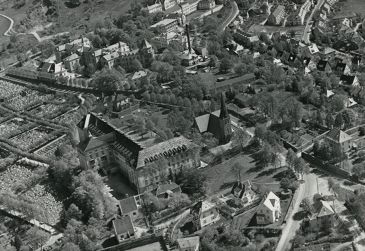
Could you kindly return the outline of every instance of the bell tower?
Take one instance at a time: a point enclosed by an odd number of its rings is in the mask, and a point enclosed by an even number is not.
[[[225,102],[224,94],[222,91],[220,99],[220,114],[219,118],[220,130],[220,142],[221,144],[225,144],[229,142],[231,138],[232,132],[230,117],[227,110]]]

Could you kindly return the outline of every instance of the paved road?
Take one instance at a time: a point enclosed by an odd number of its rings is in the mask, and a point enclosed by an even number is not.
[[[301,221],[297,221],[292,218],[300,209],[300,204],[302,200],[306,197],[311,198],[317,191],[317,180],[316,182],[317,177],[314,173],[304,174],[304,183],[300,184],[295,201],[294,205],[287,222],[283,229],[281,237],[277,246],[276,251],[283,251],[290,250],[291,245],[291,241],[294,237],[301,224]]]
[[[231,10],[228,16],[224,22],[221,25],[218,30],[220,31],[218,32],[223,32],[230,23],[234,21],[234,19],[238,16],[239,12],[238,6],[236,2],[237,1],[232,0],[231,2],[231,6],[232,6]]]
[[[310,31],[312,27],[312,25],[310,23],[312,20],[314,13],[321,8],[325,1],[326,0],[319,0],[316,5],[313,9],[308,19],[307,18],[306,26],[304,30],[302,39],[305,43],[310,44],[310,38],[309,40],[310,35]]]

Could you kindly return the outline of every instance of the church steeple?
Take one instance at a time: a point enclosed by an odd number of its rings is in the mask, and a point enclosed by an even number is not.
[[[224,93],[224,92],[221,93],[220,102],[221,102],[220,107],[220,118],[225,118],[229,116],[228,113],[225,102]]]

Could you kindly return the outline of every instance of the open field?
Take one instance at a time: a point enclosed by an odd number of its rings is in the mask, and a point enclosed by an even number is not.
[[[279,190],[279,183],[281,178],[281,174],[287,169],[285,168],[275,168],[271,166],[267,167],[261,167],[251,155],[244,154],[240,154],[227,160],[220,164],[203,169],[202,172],[206,174],[208,178],[209,193],[213,194],[221,190],[230,189],[235,181],[237,181],[237,177],[235,173],[231,171],[231,167],[237,162],[242,165],[241,178],[243,180],[250,180],[255,184],[268,184],[264,186],[275,192]]]
[[[340,16],[343,15],[347,15],[355,13],[358,13],[362,15],[363,16],[365,16],[365,1],[363,0],[347,0],[339,2],[341,3],[341,11],[340,11],[335,14]]]

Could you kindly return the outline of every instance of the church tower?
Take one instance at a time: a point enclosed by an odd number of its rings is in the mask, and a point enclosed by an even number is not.
[[[220,102],[221,102],[220,107],[219,123],[220,129],[220,135],[219,140],[221,144],[225,144],[229,142],[231,138],[232,132],[230,117],[227,110],[225,102],[224,94],[223,92],[221,93]]]

